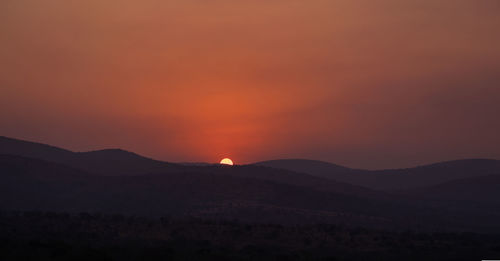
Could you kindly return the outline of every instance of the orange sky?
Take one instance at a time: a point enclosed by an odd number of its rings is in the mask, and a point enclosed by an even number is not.
[[[114,147],[119,147],[162,160],[216,162],[226,156],[240,163],[279,158],[308,158],[325,160],[354,167],[371,168],[401,167],[442,160],[473,157],[500,158],[500,32],[500,3],[496,0],[358,0],[265,1],[195,0],[119,0],[46,0],[2,0],[0,7],[0,135],[44,142],[78,151]]]

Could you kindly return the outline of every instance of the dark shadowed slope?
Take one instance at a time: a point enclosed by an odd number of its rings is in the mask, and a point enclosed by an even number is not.
[[[366,186],[363,181],[368,171],[352,169],[328,162],[314,160],[298,159],[282,159],[280,160],[276,160],[264,161],[252,164],[253,165],[261,166],[292,171],[301,173],[305,173],[314,176],[327,179],[334,180],[338,182],[343,182],[359,186]]]
[[[92,178],[89,174],[79,170],[52,162],[35,159],[9,155],[0,155],[0,209],[5,210],[26,210],[31,209],[54,210],[59,210],[63,211],[72,209],[72,204],[68,204],[66,200],[72,197],[80,189],[86,185],[88,180]]]
[[[325,162],[306,160],[281,160],[256,163],[258,165],[290,170],[306,173],[308,174],[375,189],[388,190],[397,190],[424,187],[436,185],[445,182],[463,178],[483,176],[498,173],[500,170],[500,161],[496,160],[482,159],[470,159],[445,162],[412,168],[403,169],[381,170],[370,171],[366,170],[351,169]]]
[[[375,171],[370,172],[375,176],[365,182],[366,186],[395,190],[402,189],[407,189],[433,186],[442,183],[459,179],[477,177],[500,173],[500,161],[488,159],[466,159],[432,164],[413,168]]]
[[[340,180],[348,179],[350,173],[353,173],[354,169],[352,169],[342,166],[327,162],[314,160],[296,159],[284,159],[280,160],[274,160],[258,162],[253,164],[254,165],[264,166],[269,167],[280,169],[285,169],[303,173],[307,173],[315,176]]]
[[[60,163],[89,172],[104,175],[140,175],[150,173],[177,171],[182,167],[175,164],[150,159],[133,153],[118,149],[114,149],[86,152],[75,152],[43,144],[14,139],[0,136],[0,154],[16,155],[24,157],[40,159],[48,161]]]
[[[176,164],[155,160],[141,156],[137,154],[119,149],[107,149],[96,151],[75,153],[73,158],[62,163],[72,166],[94,173],[106,175],[142,175],[150,173],[167,173],[181,170],[183,167]]]
[[[62,161],[67,160],[72,158],[74,153],[68,150],[63,149],[48,145],[27,141],[21,140],[0,136],[0,154],[5,154],[22,156],[24,157],[41,159],[49,161]]]
[[[500,169],[500,161],[496,160],[476,159],[452,161],[405,169],[383,170],[370,171],[366,170],[352,169],[325,162],[309,160],[281,160],[262,162],[251,165],[231,168],[239,171],[229,171],[216,165],[200,166],[179,165],[150,159],[133,153],[117,149],[113,149],[87,152],[73,152],[47,145],[8,138],[0,136],[0,153],[40,159],[59,163],[88,172],[103,175],[113,176],[122,175],[141,175],[159,173],[163,174],[184,171],[211,172],[228,174],[243,177],[250,177],[293,185],[305,186],[321,190],[334,188],[335,192],[359,194],[370,194],[369,190],[360,188],[359,186],[381,190],[400,190],[427,187],[454,180],[463,178],[483,176],[499,173]]]
[[[384,193],[372,190],[364,187],[336,181],[331,179],[324,178],[284,169],[277,169],[263,166],[249,165],[242,165],[240,166],[231,166],[233,167],[219,166],[191,167],[190,170],[200,172],[217,173],[235,177],[259,179],[297,186],[308,187],[316,190],[342,193],[364,197],[383,197],[387,196]]]
[[[218,168],[224,171],[195,171],[137,176],[102,176],[89,174],[56,163],[8,155],[0,155],[0,211],[25,210],[118,213],[135,215],[156,216],[170,215],[175,216],[191,216],[220,219],[238,219],[253,222],[296,223],[340,223],[354,226],[401,227],[413,226],[444,229],[489,230],[496,227],[499,211],[488,208],[471,209],[469,205],[465,209],[459,204],[453,206],[436,203],[426,204],[418,199],[411,201],[397,197],[364,197],[328,190],[316,189],[309,185],[305,186],[286,184],[270,180],[249,177],[246,173],[240,174],[239,168]],[[253,169],[246,167],[242,167],[244,173]]]
[[[405,191],[406,194],[417,196],[421,198],[437,199],[441,200],[460,201],[478,204],[500,204],[500,171],[496,175],[492,175],[477,177],[461,179],[422,189]]]
[[[159,216],[164,215],[190,215],[228,219],[235,218],[253,221],[296,222],[327,222],[348,221],[354,224],[375,223],[381,222],[386,224],[391,204],[373,199],[369,200],[330,191],[319,191],[308,187],[283,184],[267,180],[239,177],[222,173],[208,173],[192,172],[137,176],[99,176],[85,173],[56,163],[10,155],[0,155],[0,210],[23,210],[66,211],[77,212],[81,211]]]
[[[118,149],[114,149],[77,153],[41,144],[6,138],[0,138],[1,153],[31,157],[59,163],[91,173],[100,174],[109,176],[130,175],[142,175],[159,173],[166,174],[180,172],[195,172],[200,173],[223,174],[229,176],[258,179],[276,182],[290,185],[306,187],[318,190],[370,197],[375,196],[379,196],[381,194],[361,187],[296,172],[259,166],[242,166],[226,167],[218,165],[178,165],[149,159],[133,153]],[[52,152],[53,150],[59,153]]]

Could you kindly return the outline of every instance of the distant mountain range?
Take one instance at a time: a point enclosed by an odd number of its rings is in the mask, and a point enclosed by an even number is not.
[[[380,190],[402,190],[416,188],[421,188],[435,185],[458,179],[491,175],[500,175],[500,161],[487,159],[472,159],[451,161],[404,169],[376,170],[372,171],[368,170],[352,169],[329,163],[320,161],[295,159],[287,160],[274,160],[255,163],[257,165],[306,173],[311,175],[334,180]]]
[[[350,193],[336,192],[344,189],[336,183],[318,184],[303,178],[297,181],[277,182],[267,178],[251,178],[248,174],[256,169],[251,166],[212,169],[201,171],[196,170],[158,174],[127,176],[102,176],[93,174],[57,163],[42,160],[9,155],[0,155],[0,210],[37,210],[52,211],[122,213],[136,215],[190,215],[228,219],[237,218],[251,221],[276,222],[303,222],[310,220],[329,222],[333,220],[351,221],[355,223],[371,222],[370,219],[379,220],[385,215],[381,207],[373,207],[374,201],[389,209],[390,205],[382,198],[372,197],[370,201],[366,200],[367,195],[358,195],[363,189]],[[296,182],[303,182],[302,186],[292,184]],[[275,174],[275,180],[279,179],[279,174]],[[262,173],[266,169],[259,169]],[[299,175],[291,177],[296,179]]]
[[[377,227],[400,226],[436,227],[440,228],[482,230],[500,229],[497,219],[500,215],[500,211],[495,208],[500,202],[500,163],[495,160],[465,160],[441,163],[408,169],[372,171],[352,169],[320,161],[302,160],[278,160],[233,167],[207,164],[177,164],[150,159],[133,153],[117,149],[86,152],[74,152],[42,144],[8,138],[0,136],[0,210],[86,211],[158,216],[165,215],[183,215],[227,219],[233,218],[255,222],[294,223],[337,223]]]

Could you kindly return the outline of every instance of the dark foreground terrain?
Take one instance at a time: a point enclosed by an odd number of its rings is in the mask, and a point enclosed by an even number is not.
[[[500,254],[500,235],[450,232],[425,232],[350,228],[334,225],[304,225],[286,226],[267,224],[252,224],[233,221],[215,221],[187,218],[142,218],[129,216],[80,213],[74,214],[43,212],[0,213],[0,260],[441,260],[477,260],[498,258]]]

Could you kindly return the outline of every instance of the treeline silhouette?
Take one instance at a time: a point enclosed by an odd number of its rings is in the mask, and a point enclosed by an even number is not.
[[[253,224],[236,221],[221,221],[193,218],[178,218],[166,217],[156,218],[88,213],[73,214],[50,212],[2,212],[0,216],[0,260],[339,260],[479,260],[500,257],[500,235],[492,234],[383,230],[347,227],[329,224],[299,225]]]

